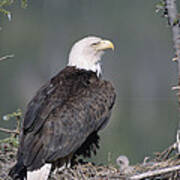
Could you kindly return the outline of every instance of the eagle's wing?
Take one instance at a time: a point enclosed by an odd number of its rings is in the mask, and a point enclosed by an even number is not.
[[[73,94],[67,99],[62,96],[68,93],[63,91],[69,91],[63,88],[58,90],[59,86],[50,88],[51,84],[50,83],[38,92],[37,96],[30,102],[29,108],[29,112],[26,113],[26,117],[24,123],[24,132],[22,135],[21,145],[22,144],[20,151],[22,152],[24,164],[31,170],[39,168],[47,162],[53,162],[61,158],[63,158],[75,152],[82,144],[91,133],[100,129],[106,122],[110,116],[111,110],[115,100],[115,94],[114,89],[110,83],[106,81],[100,80],[99,83],[90,83],[90,85],[84,85],[83,86],[81,82],[80,88],[77,88],[77,93]]]
[[[27,111],[25,114],[23,125],[23,129],[25,133],[30,132],[32,131],[37,132],[42,125],[43,125],[49,114],[56,106],[60,106],[63,102],[63,98],[61,98],[61,97],[57,99],[58,98],[52,95],[54,94],[59,95],[60,92],[62,88],[57,88],[58,84],[53,85],[50,81],[39,89],[35,96],[29,103],[27,107]],[[63,92],[61,92],[61,96],[63,96]]]
[[[114,104],[115,96],[113,89],[109,89],[110,83],[105,83],[107,87],[96,88],[98,89],[88,92],[87,89],[84,93],[82,92],[79,97],[73,98],[72,102],[68,103],[62,107],[60,117],[55,116],[59,113],[58,107],[48,122],[51,124],[46,126],[47,130],[52,132],[50,136],[51,136],[47,149],[48,152],[47,161],[52,162],[60,158],[60,157],[64,157],[73,152],[75,152],[92,132],[97,131],[104,126],[109,118],[113,104]],[[52,128],[52,122],[56,122],[56,127]],[[50,147],[52,148],[52,151],[49,151]],[[57,120],[61,117],[61,121]],[[60,146],[56,146],[59,142]],[[61,133],[58,132],[61,131]]]

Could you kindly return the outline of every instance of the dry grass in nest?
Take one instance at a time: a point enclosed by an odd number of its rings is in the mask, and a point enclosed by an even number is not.
[[[180,158],[175,154],[171,155],[171,157],[163,156],[169,151],[166,151],[155,156],[154,160],[146,160],[142,163],[137,164],[133,166],[128,165],[127,167],[123,168],[124,167],[117,168],[110,166],[96,165],[92,163],[86,162],[82,162],[82,161],[75,165],[71,168],[67,168],[62,171],[56,171],[56,173],[52,172],[49,180],[106,180],[111,180],[122,179],[135,180],[139,179],[152,180],[158,180],[162,179],[165,180],[180,179]],[[12,180],[8,175],[9,169],[14,165],[16,161],[16,157],[17,149],[11,141],[7,142],[0,142],[0,180]]]

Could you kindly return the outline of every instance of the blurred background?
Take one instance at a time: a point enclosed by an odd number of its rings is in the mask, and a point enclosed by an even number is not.
[[[2,117],[7,114],[16,111],[19,107],[24,111],[29,100],[33,97],[40,86],[57,73],[67,64],[69,50],[74,42],[88,35],[94,35],[109,39],[113,41],[116,47],[114,52],[108,51],[103,58],[103,64],[104,78],[112,81],[117,91],[117,98],[115,107],[112,114],[112,117],[108,125],[101,133],[101,147],[97,155],[92,160],[98,163],[110,163],[114,164],[117,157],[122,154],[128,156],[131,162],[143,161],[144,157],[152,155],[154,152],[161,151],[174,142],[178,120],[178,110],[177,99],[174,92],[171,91],[171,87],[176,84],[177,80],[176,76],[177,74],[176,63],[171,62],[173,55],[170,29],[167,25],[167,21],[161,17],[161,15],[155,13],[155,4],[159,1],[151,0],[146,1],[142,0],[135,1],[129,0],[98,0],[40,0],[36,1],[28,1],[28,9],[22,9],[17,5],[11,6],[12,17],[12,21],[8,21],[6,17],[1,16],[0,27],[1,25],[0,38],[0,57],[9,54],[14,54],[15,58],[0,62],[0,127],[11,128],[15,128],[15,120],[4,121]],[[0,132],[0,138],[4,138],[6,135]]]

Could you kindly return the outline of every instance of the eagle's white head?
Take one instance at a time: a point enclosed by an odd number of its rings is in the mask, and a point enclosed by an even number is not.
[[[81,69],[90,70],[97,73],[98,77],[101,73],[101,63],[100,65],[101,58],[104,53],[105,50],[110,49],[114,49],[114,46],[112,42],[108,40],[104,40],[98,37],[90,36],[88,37],[86,37],[80,40],[74,44],[70,52],[68,66],[74,66],[77,68]]]

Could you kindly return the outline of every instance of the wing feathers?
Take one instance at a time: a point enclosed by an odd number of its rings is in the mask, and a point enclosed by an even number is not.
[[[34,99],[30,103],[24,121],[24,128],[20,151],[24,154],[24,161],[31,170],[41,166],[46,162],[53,162],[61,158],[63,158],[77,151],[78,148],[84,143],[86,139],[91,133],[95,132],[105,125],[110,116],[110,113],[115,100],[115,92],[113,86],[109,82],[98,79],[95,73],[82,70],[78,70],[68,67],[59,74],[48,83],[40,89]],[[90,149],[95,151],[96,144],[92,145]],[[85,152],[89,157],[89,151]]]

